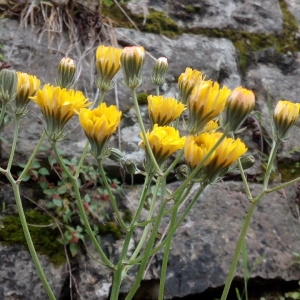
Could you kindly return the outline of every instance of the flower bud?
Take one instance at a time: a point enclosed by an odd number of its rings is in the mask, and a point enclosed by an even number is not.
[[[167,57],[161,57],[159,58],[158,58],[155,64],[151,78],[154,85],[162,85],[165,81],[165,77],[168,67]]]
[[[181,181],[185,180],[189,175],[190,174],[190,170],[188,166],[185,164],[180,165],[177,169],[176,167],[175,174],[176,178]]]
[[[194,87],[201,82],[204,78],[203,74],[199,71],[194,69],[188,68],[186,68],[185,72],[180,75],[178,79],[179,98],[180,100],[183,104],[187,104],[188,99]]]
[[[227,100],[225,109],[221,116],[221,123],[223,128],[229,132],[234,132],[238,130],[241,125],[250,113],[254,108],[255,104],[255,97],[253,92],[240,86],[234,89],[231,93]]]
[[[275,127],[275,135],[276,135],[278,139],[285,139],[291,127],[295,124],[299,117],[299,109],[300,107],[298,103],[293,103],[289,101],[285,100],[280,100],[277,104],[275,109],[273,118]]]
[[[0,73],[0,100],[2,103],[6,103],[10,101],[15,99],[17,91],[18,79],[16,71],[14,70],[3,69]]]
[[[60,86],[62,88],[68,88],[66,89],[72,88],[75,82],[76,67],[74,62],[71,58],[65,57],[63,57],[58,66],[58,77],[56,81],[56,84]]]
[[[138,173],[138,168],[137,168],[135,163],[134,162],[130,160],[126,160],[124,164],[124,168],[127,173],[130,174],[134,174]]]
[[[98,88],[102,91],[106,91],[112,89],[114,86],[113,78],[120,69],[120,57],[122,50],[118,48],[115,48],[110,46],[100,45],[96,51],[96,68],[98,75],[96,79],[96,84]]]
[[[23,113],[30,99],[29,97],[35,96],[35,95],[37,91],[40,87],[40,80],[35,76],[30,75],[26,73],[18,72],[17,71],[18,81],[17,92],[15,100],[15,113],[19,114]]]
[[[122,152],[117,148],[109,148],[108,151],[109,152],[108,157],[109,158],[114,161],[116,162],[120,162],[124,160],[124,156]]]
[[[136,88],[137,87],[141,84],[142,80],[141,73],[142,67],[144,63],[145,57],[145,51],[143,47],[137,46],[133,46],[131,47],[125,47],[122,52],[120,58],[121,64],[123,71],[124,77],[124,81],[125,85],[132,89]]]
[[[241,164],[243,169],[245,170],[250,168],[254,165],[255,161],[255,158],[251,155],[243,155],[240,159]]]

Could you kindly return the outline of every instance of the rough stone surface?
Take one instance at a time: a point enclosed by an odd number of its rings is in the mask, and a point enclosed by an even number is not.
[[[183,1],[176,1],[170,0],[166,1],[156,0],[150,0],[149,3],[150,8],[167,12],[168,15],[176,20],[180,26],[190,28],[211,28],[226,29],[224,28],[246,31],[256,33],[278,33],[282,28],[282,15],[278,0],[260,1],[234,1],[220,0],[216,1],[212,0],[199,1],[195,0]]]
[[[0,255],[1,259],[0,270],[0,298],[10,300],[25,300],[30,299],[35,300],[46,299],[47,295],[44,290],[41,282],[38,276],[30,255],[27,249],[20,245],[8,246],[4,246],[0,244]],[[63,281],[66,275],[63,270],[63,267],[54,267],[45,256],[39,256],[40,261],[50,285],[53,291],[54,295],[58,298],[60,294]]]
[[[136,44],[144,46],[148,53],[143,73],[145,79],[138,92],[155,93],[155,88],[149,80],[155,58],[166,56],[169,61],[169,71],[161,92],[169,96],[177,96],[176,78],[188,67],[200,70],[209,78],[233,88],[241,84],[255,91],[257,98],[256,110],[260,112],[245,122],[247,128],[242,137],[256,159],[256,165],[246,172],[254,177],[260,175],[262,152],[267,153],[268,146],[262,136],[271,137],[270,117],[268,110],[268,99],[273,107],[279,99],[287,99],[299,103],[299,53],[280,55],[272,48],[265,49],[256,53],[245,75],[239,71],[237,51],[229,40],[212,38],[198,35],[187,34],[170,39],[160,35],[148,34],[116,27],[115,34],[121,47]],[[166,299],[200,293],[208,288],[223,285],[227,274],[242,221],[249,206],[241,182],[226,181],[207,188],[175,236],[170,257],[166,290]],[[298,187],[294,186],[285,190],[268,195],[262,199],[252,221],[247,237],[250,267],[263,256],[262,262],[255,267],[252,275],[268,279],[279,277],[285,280],[299,280],[300,274],[299,267],[293,264],[292,252],[300,252],[299,211],[299,200]],[[278,1],[238,1],[212,0],[198,1],[144,0],[138,11],[144,14],[147,23],[148,9],[153,8],[164,11],[179,22],[180,26],[189,28],[234,29],[256,33],[279,33],[282,29],[282,15]],[[29,27],[21,31],[17,22],[13,20],[0,20],[0,41],[4,55],[14,69],[36,75],[44,82],[54,83],[58,63],[66,53],[82,64],[82,70],[77,86],[92,100],[98,97],[94,82],[94,52],[90,52],[81,60],[82,49],[70,49],[65,34],[63,41],[55,40],[49,45],[47,33],[39,35]],[[0,244],[0,298],[5,300],[20,299],[44,299],[45,295],[27,251],[21,246],[6,247]],[[133,108],[131,94],[121,83],[122,72],[117,75],[117,88],[108,93],[105,100],[111,104],[117,100],[123,113],[120,135],[113,138],[112,145],[121,145],[127,157],[141,164],[145,153],[137,146],[139,139],[139,130]],[[111,273],[86,255],[80,254],[74,267],[77,293],[84,299],[107,300],[111,286]],[[29,115],[22,120],[15,162],[24,162],[32,151],[44,127],[39,109],[31,103]],[[67,154],[79,156],[86,143],[84,135],[75,118],[67,127],[72,132],[60,145]],[[56,294],[60,295],[67,273],[64,267],[55,269],[44,256],[40,258]],[[299,144],[300,136],[297,126],[292,132],[293,138],[284,143],[279,152],[279,158],[297,162],[300,158]],[[154,286],[153,300],[155,296],[162,257],[162,253],[157,253],[146,278]],[[134,211],[140,190],[140,185],[122,189],[127,197],[120,202]],[[104,241],[104,249],[110,257],[118,257],[122,243],[107,237]],[[7,214],[15,212],[15,206],[10,189],[0,187],[0,198],[5,200]],[[10,146],[2,140],[0,155],[2,167],[7,162]],[[289,0],[286,5],[300,23],[299,5],[296,0]],[[122,287],[125,294],[136,277],[133,269]],[[1,136],[10,142],[14,127],[6,125]],[[255,196],[261,188],[259,184],[250,184],[251,190]],[[147,106],[141,105],[142,117],[147,118]],[[138,234],[131,242],[130,251],[137,245]],[[109,170],[119,167],[106,161]],[[240,266],[236,276],[243,277]],[[175,188],[176,183],[168,185],[170,189]],[[23,191],[31,197],[34,192]],[[89,251],[93,253],[93,248],[89,245]],[[257,121],[263,122],[261,127]]]

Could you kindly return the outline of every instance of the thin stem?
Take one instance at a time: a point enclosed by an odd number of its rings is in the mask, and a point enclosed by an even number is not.
[[[13,139],[11,150],[7,167],[7,170],[10,171],[12,165],[14,154],[15,154],[16,146],[18,138],[19,126],[20,122],[20,118],[16,116],[15,119],[15,125]]]
[[[36,252],[34,246],[29,230],[26,219],[20,195],[19,186],[14,180],[10,173],[6,173],[6,177],[10,182],[13,190],[18,212],[19,214],[20,220],[23,230],[28,247],[30,253],[38,274],[45,290],[50,300],[54,300],[56,299],[54,294],[48,282],[43,270]]]
[[[144,272],[147,265],[148,260],[151,255],[150,254],[154,244],[157,233],[161,220],[164,211],[167,203],[162,195],[162,199],[161,200],[162,202],[155,222],[153,226],[152,232],[149,238],[147,245],[146,245],[142,260],[134,283],[130,291],[125,299],[126,300],[131,300],[140,286],[140,283],[143,277]],[[161,181],[166,179],[165,178],[159,177],[157,181],[156,189],[154,193],[153,198],[154,199],[157,197],[158,189],[161,185]],[[162,190],[162,194],[164,193],[163,188]]]
[[[162,173],[159,167],[155,158],[152,150],[148,139],[146,135],[146,131],[145,128],[141,115],[135,89],[132,89],[132,95],[136,113],[140,127],[141,129],[147,152],[150,157],[151,161],[159,175],[162,175]]]
[[[265,190],[265,193],[272,193],[272,192],[280,190],[289,186],[300,181],[300,177],[296,178],[290,181],[284,183],[275,187],[268,189]]]
[[[101,161],[98,161],[98,165],[102,179],[103,181],[109,196],[110,201],[112,205],[117,218],[120,225],[123,229],[127,230],[127,227],[123,220],[118,208],[117,205],[114,195],[112,193],[111,188],[107,180],[105,172],[102,164]]]
[[[221,300],[226,300],[229,292],[232,281],[233,280],[236,268],[239,258],[241,250],[242,247],[249,227],[251,220],[252,217],[256,207],[261,197],[255,201],[251,204],[243,224],[242,228],[236,247],[232,263],[228,274],[223,292],[221,298]]]
[[[267,167],[266,172],[264,178],[263,186],[263,190],[266,190],[268,186],[269,181],[273,166],[274,160],[275,160],[278,149],[281,142],[281,140],[275,140],[277,141],[273,141],[273,143],[272,148],[270,153]]]
[[[2,102],[0,117],[0,126],[1,126],[4,119],[6,110],[7,104],[6,102]]]
[[[164,292],[166,279],[168,262],[169,258],[170,250],[172,242],[172,238],[169,238],[167,242],[166,243],[164,250],[163,263],[162,263],[160,280],[159,291],[159,300],[163,300],[164,298]],[[171,217],[170,228],[172,228],[175,224],[178,212],[178,208],[174,210]]]
[[[246,194],[249,200],[252,201],[253,197],[252,197],[248,183],[241,163],[240,158],[238,160],[238,165],[241,175],[243,182],[245,188]]]
[[[83,151],[79,162],[76,168],[76,172],[75,173],[74,178],[78,178],[79,174],[85,158],[87,154],[89,147],[89,141],[86,142],[86,143]]]
[[[65,165],[58,151],[56,144],[56,142],[53,143],[53,148],[58,162],[64,171],[65,171],[68,176],[70,180],[75,193],[76,201],[79,210],[79,214],[84,224],[86,230],[93,243],[94,246],[101,257],[103,264],[113,270],[115,270],[115,267],[113,263],[109,260],[99,244],[90,226],[89,221],[87,217],[86,212],[84,208],[82,199],[80,193],[77,181],[74,177],[70,171]]]
[[[38,142],[29,159],[27,163],[19,177],[16,182],[18,185],[26,175],[29,170],[30,169],[34,159],[40,148],[43,142],[45,137],[46,137],[46,130],[44,130]]]
[[[111,300],[117,300],[119,295],[119,292],[123,277],[124,277],[130,268],[131,267],[124,263],[126,256],[128,251],[129,243],[131,239],[135,228],[135,224],[137,220],[138,220],[148,194],[149,188],[152,178],[153,177],[147,174],[143,188],[143,189],[138,207],[132,222],[131,222],[129,231],[127,231],[122,249],[119,260],[117,264],[116,269],[114,273],[114,276],[112,288]]]

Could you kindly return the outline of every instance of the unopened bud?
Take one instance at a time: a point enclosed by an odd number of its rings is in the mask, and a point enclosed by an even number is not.
[[[238,130],[242,123],[247,117],[254,108],[255,104],[255,97],[254,93],[250,90],[241,87],[241,86],[234,89],[228,98],[225,109],[221,117],[221,124],[223,128],[230,132],[234,132]]]
[[[242,168],[245,170],[251,168],[254,164],[255,162],[255,158],[251,155],[245,155],[240,158],[241,165],[242,163]]]
[[[72,88],[75,82],[76,67],[74,62],[73,59],[66,57],[64,57],[60,62],[58,66],[58,77],[56,83],[62,88],[68,88],[66,89]]]
[[[0,73],[0,100],[1,102],[6,103],[10,101],[15,99],[17,91],[18,78],[15,70],[2,69]]]
[[[125,171],[130,174],[134,174],[138,173],[138,168],[137,168],[135,163],[134,162],[130,160],[126,160],[124,164]]]
[[[137,46],[133,46],[131,47],[125,47],[122,52],[120,57],[121,65],[123,71],[124,77],[124,81],[125,85],[132,89],[136,88],[137,87],[141,84],[142,80],[141,72],[143,64],[144,64],[145,56],[145,51],[143,47]]]
[[[182,181],[186,179],[188,177],[190,173],[190,171],[187,165],[185,164],[183,164],[179,166],[175,171],[175,175],[178,180]]]
[[[114,161],[119,162],[123,161],[124,160],[124,156],[122,152],[117,148],[112,148],[108,149],[109,153],[108,158],[109,158]]]
[[[158,58],[155,64],[151,78],[154,85],[162,85],[165,81],[165,76],[168,69],[168,65],[167,58],[165,57],[162,57]]]

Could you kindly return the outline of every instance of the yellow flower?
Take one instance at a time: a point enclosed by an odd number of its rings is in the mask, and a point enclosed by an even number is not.
[[[226,171],[228,167],[235,163],[241,156],[247,152],[247,148],[245,144],[239,139],[225,138],[217,148],[214,156],[209,163],[205,168],[205,172],[207,177],[211,182],[215,180],[217,176],[222,172]],[[216,140],[218,140],[222,135],[222,133],[214,133]]]
[[[144,63],[145,57],[145,51],[143,47],[139,46],[133,46],[129,47],[125,47],[122,52],[120,57],[122,69],[123,69],[124,79],[125,85],[132,89],[136,88],[137,87],[141,84],[142,80],[141,73],[142,67]]]
[[[115,48],[110,46],[100,45],[96,51],[96,69],[99,76],[96,80],[96,84],[101,91],[106,91],[113,88],[114,85],[112,81],[113,78],[119,70],[121,65],[120,64],[120,57],[123,49]]]
[[[35,95],[37,91],[40,87],[40,80],[35,76],[30,75],[26,73],[18,72],[17,71],[18,81],[16,99],[16,108],[15,113],[23,113],[30,99],[29,97],[31,97]]]
[[[210,120],[212,121],[210,121],[206,124],[205,125],[203,129],[203,132],[215,132],[216,130],[219,126],[218,121]]]
[[[67,57],[63,57],[65,58],[62,58],[58,66],[58,77],[56,83],[58,85],[62,88],[70,88],[74,85],[75,81],[76,67],[73,59]]]
[[[275,133],[278,139],[284,139],[288,133],[291,127],[295,124],[299,117],[299,112],[300,104],[298,103],[293,103],[289,101],[285,100],[280,100],[277,104],[274,113],[273,120],[274,118],[275,129]]]
[[[93,155],[97,158],[101,156],[104,146],[108,140],[117,129],[121,119],[122,112],[118,111],[117,107],[113,105],[107,107],[106,103],[101,103],[98,107],[93,110],[84,108],[80,110],[79,116],[79,120],[82,127],[86,135],[90,142],[91,146],[91,151]]]
[[[42,89],[38,90],[35,96],[30,98],[39,105],[44,116],[46,121],[48,135],[55,140],[61,136],[64,127],[67,122],[77,113],[83,108],[91,104],[81,91],[63,89],[57,86],[52,86],[49,84],[45,84]]]
[[[188,165],[191,169],[194,169],[198,164],[202,162],[203,158],[206,156],[216,143],[217,141],[216,135],[213,133],[204,132],[196,136],[191,135],[186,138],[186,140],[184,148],[184,152],[185,160]],[[214,157],[215,151],[213,151],[209,157],[206,160],[203,165],[207,165],[212,159]]]
[[[234,132],[239,129],[239,128],[249,114],[254,108],[255,104],[255,94],[251,91],[240,86],[235,88],[232,92],[228,98],[224,112],[223,111],[221,121],[223,129],[229,132]]]
[[[156,159],[158,164],[161,164],[175,152],[183,148],[185,141],[185,137],[180,137],[179,131],[172,127],[168,126],[159,126],[155,124],[152,131],[146,133],[146,137],[149,141],[150,146]],[[145,141],[142,133],[141,132],[142,141],[138,144],[142,149],[146,150]]]
[[[182,103],[187,104],[188,98],[190,95],[194,87],[201,82],[204,78],[203,74],[199,71],[194,69],[188,68],[186,68],[185,72],[180,75],[178,79],[179,98]]]
[[[231,90],[224,85],[221,89],[217,82],[203,80],[194,88],[189,98],[188,103],[189,113],[188,130],[190,134],[196,134],[202,131],[204,126],[211,120],[220,114],[224,110],[227,99],[231,92]]]
[[[159,126],[163,126],[168,124],[178,118],[185,109],[185,105],[173,98],[170,98],[162,96],[157,96],[149,95],[147,99],[148,99],[148,107],[149,115],[151,119],[153,124],[158,124]]]

